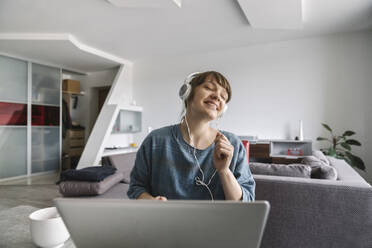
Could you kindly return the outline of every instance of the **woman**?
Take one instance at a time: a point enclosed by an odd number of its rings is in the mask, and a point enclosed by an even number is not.
[[[210,126],[210,122],[220,117],[226,109],[226,104],[231,98],[231,88],[229,83],[223,75],[214,71],[209,71],[202,73],[195,73],[189,76],[180,90],[180,96],[184,103],[185,110],[180,124],[164,127],[153,131],[146,137],[138,151],[134,167],[131,173],[131,178],[128,196],[133,199],[154,199],[158,200],[177,199],[208,199],[254,201],[254,195],[255,183],[249,169],[246,152],[240,140],[232,133],[216,130]]]

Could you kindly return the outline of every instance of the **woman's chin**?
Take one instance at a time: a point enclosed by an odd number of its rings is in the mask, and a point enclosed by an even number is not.
[[[216,112],[214,111],[207,111],[206,115],[207,115],[209,120],[212,121],[216,119],[217,119],[218,116]]]

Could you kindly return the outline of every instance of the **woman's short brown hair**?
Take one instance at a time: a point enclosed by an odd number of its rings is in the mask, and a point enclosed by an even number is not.
[[[221,73],[214,71],[207,71],[198,74],[194,76],[190,83],[192,87],[190,95],[187,100],[185,104],[187,105],[187,101],[193,98],[195,92],[195,88],[205,82],[205,81],[209,76],[213,78],[216,82],[226,90],[228,95],[226,102],[226,103],[230,101],[232,94],[231,86],[230,85],[228,81]]]

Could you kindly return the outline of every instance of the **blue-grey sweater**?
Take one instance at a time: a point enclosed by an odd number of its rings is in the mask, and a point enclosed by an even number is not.
[[[154,196],[164,196],[170,199],[180,199],[207,200],[211,198],[207,188],[196,184],[195,177],[202,177],[193,154],[193,149],[183,138],[179,124],[165,127],[152,131],[145,139],[137,152],[135,164],[130,177],[130,186],[128,192],[128,197],[134,199],[138,198],[141,193],[146,192]],[[243,193],[243,201],[253,201],[255,197],[255,182],[250,171],[244,146],[240,140],[236,135],[225,131],[221,131],[228,139],[234,147],[233,157],[229,167],[240,185]],[[214,143],[207,148],[203,150],[196,149],[196,156],[204,173],[205,179],[205,184],[209,181],[215,170],[212,159],[214,147]],[[224,200],[225,198],[222,185],[218,173],[216,173],[209,186],[215,200]]]

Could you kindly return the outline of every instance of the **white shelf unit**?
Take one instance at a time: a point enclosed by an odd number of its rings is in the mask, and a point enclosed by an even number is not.
[[[128,147],[130,148],[124,148],[108,149],[106,148],[104,151],[103,155],[101,156],[103,157],[115,155],[122,154],[130,153],[134,153],[138,151],[138,150],[137,146],[136,148]]]
[[[125,153],[136,152],[138,148],[136,147],[132,147],[130,143],[133,143],[133,134],[142,131],[142,114],[143,108],[139,106],[127,105],[120,105],[116,118],[114,115],[115,122],[111,131],[108,138],[105,143],[105,148],[103,152],[102,156],[107,156],[121,154]]]
[[[142,107],[136,106],[124,106],[126,107],[121,107],[118,114],[111,134],[117,134],[136,133],[141,132],[142,128]]]
[[[270,143],[270,157],[279,158],[295,159],[300,158],[304,158],[304,157],[312,155],[312,141],[310,140],[296,141],[298,140],[272,140]],[[297,151],[301,151],[301,154],[296,155],[292,155],[288,154],[288,149],[297,149]]]

